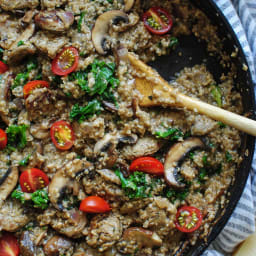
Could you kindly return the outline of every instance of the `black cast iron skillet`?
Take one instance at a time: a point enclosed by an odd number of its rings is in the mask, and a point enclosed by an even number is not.
[[[214,2],[214,0],[191,0],[195,5],[203,11],[218,28],[219,37],[225,39],[224,44],[224,50],[231,54],[234,51],[235,47],[239,49],[238,56],[232,60],[238,69],[237,74],[236,85],[242,96],[244,109],[244,113],[250,113],[250,118],[254,119],[255,104],[253,84],[249,70],[245,71],[242,69],[243,63],[248,65],[240,44],[234,32],[226,19]],[[197,64],[205,63],[208,69],[213,75],[217,83],[222,73],[227,73],[228,70],[225,70],[219,63],[216,57],[209,56],[206,50],[206,44],[197,40],[194,36],[184,36],[179,39],[179,47],[169,55],[160,57],[153,62],[149,64],[155,68],[161,75],[164,78],[168,81],[172,80],[176,73],[183,69],[185,67],[191,67]],[[229,201],[224,209],[216,218],[216,222],[211,232],[208,236],[206,240],[198,240],[194,246],[186,246],[186,242],[175,255],[184,255],[192,256],[201,255],[202,253],[217,236],[224,227],[231,215],[237,203],[240,198],[248,177],[250,171],[254,150],[254,145],[255,141],[254,137],[242,133],[242,144],[240,150],[240,155],[243,156],[243,160],[239,168],[237,169],[233,185],[229,189],[230,195],[228,198]],[[182,52],[182,56],[180,56],[179,52]],[[245,153],[247,149],[248,154]]]

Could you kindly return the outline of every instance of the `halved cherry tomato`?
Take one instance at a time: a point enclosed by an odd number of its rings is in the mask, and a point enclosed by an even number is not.
[[[103,198],[96,196],[90,196],[86,198],[81,202],[79,210],[88,213],[102,213],[110,211],[111,209],[109,205]]]
[[[199,209],[195,207],[191,206],[182,206],[178,211],[176,215],[176,220],[175,222],[176,228],[182,232],[189,233],[194,231],[198,229],[200,226],[202,222],[202,215]]]
[[[5,131],[1,129],[0,130],[0,148],[1,150],[5,148],[7,144],[7,135]]]
[[[161,35],[166,34],[171,28],[173,23],[170,15],[167,11],[160,7],[151,7],[148,11],[144,13],[143,17],[143,21],[145,26],[150,32],[154,34]]]
[[[50,130],[51,138],[54,144],[58,149],[63,150],[67,150],[71,148],[73,146],[75,139],[74,133],[72,128],[69,123],[68,123],[65,121],[57,121],[52,125]]]
[[[18,256],[20,251],[17,239],[16,238],[13,234],[9,233],[3,233],[2,237],[0,239],[0,256]]]
[[[45,87],[49,88],[49,83],[47,81],[35,80],[30,82],[28,82],[23,88],[23,92],[25,100],[33,91],[34,90],[37,88],[41,88]]]
[[[52,72],[57,75],[61,76],[65,76],[72,72],[77,68],[79,59],[79,54],[76,48],[72,47],[69,47],[65,48],[56,56],[52,62]]]
[[[39,169],[35,168],[31,168],[23,172],[22,173],[20,177],[20,185],[23,192],[32,193],[39,189],[41,189],[49,185],[49,180],[47,176],[44,172]]]
[[[163,175],[164,173],[164,167],[162,163],[158,160],[152,157],[140,157],[132,162],[129,169],[133,172],[135,171],[139,171],[155,175]]]
[[[6,72],[9,68],[8,65],[7,66],[4,62],[0,61],[0,74],[2,74]]]

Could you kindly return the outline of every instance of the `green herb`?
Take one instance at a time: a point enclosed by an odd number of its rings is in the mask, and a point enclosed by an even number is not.
[[[157,138],[166,138],[168,137],[171,141],[175,141],[181,138],[183,138],[184,135],[182,131],[176,128],[169,128],[168,130],[164,131],[156,131],[155,134]]]
[[[189,155],[190,159],[193,160],[195,155],[195,152],[190,152]]]
[[[22,149],[26,146],[27,142],[26,133],[27,126],[25,125],[19,125],[21,126],[16,125],[12,125],[10,126],[9,126],[6,132],[7,134],[8,141],[7,145],[7,149],[11,151],[15,151],[17,149]]]
[[[30,58],[27,63],[26,66],[26,70],[23,72],[17,74],[11,87],[11,89],[13,89],[19,86],[23,86],[27,82],[29,77],[29,73],[34,69],[36,69],[38,65],[37,62],[36,58]]]
[[[226,151],[226,154],[225,154],[227,162],[232,162],[233,158],[232,160],[232,155],[228,152],[230,151]]]
[[[204,168],[200,168],[198,176],[198,183],[200,183],[200,184],[205,182],[205,178],[207,174],[207,170]]]
[[[177,190],[169,188],[165,189],[163,192],[163,196],[166,197],[173,203],[177,200],[183,201],[184,200],[185,200],[189,193],[189,189],[187,186],[185,189],[181,190]]]
[[[79,56],[84,57],[87,55],[83,52],[81,52],[80,51]]]
[[[31,199],[33,203],[33,207],[35,208],[39,208],[44,210],[45,209],[48,207],[49,199],[47,192],[44,190],[38,190],[31,194]]]
[[[106,0],[110,3],[113,4],[113,0]]]
[[[101,105],[99,101],[97,100],[92,100],[94,101],[90,101],[86,106],[80,106],[77,104],[74,105],[71,110],[70,115],[70,119],[71,121],[78,120],[78,122],[81,122],[91,117],[95,114],[99,114],[101,110]]]
[[[23,86],[27,81],[28,80],[29,74],[28,72],[23,72],[25,73],[18,73],[15,78],[12,86],[11,89],[13,89],[19,86]]]
[[[30,58],[26,66],[27,70],[27,72],[31,72],[32,70],[37,68],[38,66],[37,59],[35,58]]]
[[[4,51],[4,49],[0,47],[0,55],[3,55]]]
[[[222,129],[222,128],[226,128],[227,126],[227,125],[221,122],[218,122],[219,127]]]
[[[203,165],[206,166],[209,164],[208,161],[208,156],[206,155],[205,154],[202,158]]]
[[[22,166],[27,166],[29,161],[29,159],[31,156],[31,154],[30,154],[23,159],[24,160],[19,161],[19,165]]]
[[[115,69],[115,64],[113,63],[106,63],[103,61],[96,60],[85,70],[75,72],[70,75],[69,76],[69,81],[77,81],[78,84],[82,90],[86,92],[89,96],[96,96],[98,97],[100,101],[105,100],[113,102],[116,104],[116,100],[114,96],[114,89],[118,86],[119,82],[119,80],[114,77]],[[92,73],[94,77],[95,82],[92,88],[91,89],[88,85],[88,73]]]
[[[68,77],[69,81],[75,81],[75,79],[82,90],[87,92],[88,93],[90,92],[90,88],[88,86],[88,72],[84,70],[85,71],[79,71],[71,73]]]
[[[104,99],[110,99],[111,89],[112,89],[116,88],[119,83],[119,80],[114,77],[115,68],[115,64],[113,63],[106,63],[102,61],[95,60],[93,64],[92,65],[92,70],[91,70],[94,75],[95,81],[95,83],[90,93],[91,96],[96,95],[94,94],[102,95]]]
[[[135,172],[132,174],[127,178],[125,178],[120,170],[116,170],[115,172],[116,174],[119,178],[120,179],[122,188],[127,196],[131,199],[134,198],[144,198],[149,197],[152,195],[150,193],[152,189],[152,185],[147,183],[146,178],[146,174],[142,172]]]
[[[25,201],[24,192],[23,192],[20,190],[17,189],[13,191],[11,195],[11,197],[17,199],[23,204],[25,203]]]
[[[24,40],[23,42],[22,40],[18,42],[17,45],[18,47],[24,45]]]
[[[213,85],[212,88],[211,93],[214,99],[219,107],[222,107],[222,96],[220,87],[219,87],[215,85]]]
[[[49,200],[47,192],[44,190],[38,190],[34,192],[31,194],[31,198],[30,200],[26,200],[25,197],[25,193],[20,190],[20,187],[12,192],[11,197],[16,199],[20,201],[23,204],[27,203],[28,204],[33,204],[31,205],[35,208],[46,209],[48,206]]]
[[[179,42],[177,38],[176,37],[172,37],[171,36],[170,41],[169,47],[173,49],[179,44]]]
[[[85,16],[85,12],[81,12],[79,20],[78,19],[77,29],[79,33],[81,32],[81,28],[83,20]]]

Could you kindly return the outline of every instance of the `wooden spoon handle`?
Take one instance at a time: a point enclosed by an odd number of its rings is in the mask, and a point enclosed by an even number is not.
[[[140,83],[136,87],[144,97],[141,101],[139,105],[146,107],[161,105],[161,101],[166,105],[181,107],[203,114],[217,121],[220,121],[228,125],[246,133],[251,135],[256,136],[256,121],[247,118],[220,108],[190,97],[178,92],[171,87],[168,82],[163,79],[157,72],[131,54],[128,54],[128,58],[133,67],[139,72],[147,76],[144,78],[139,78],[138,80]],[[154,99],[154,95],[153,91],[157,91],[161,92],[161,96],[161,100],[156,100]],[[149,100],[149,96],[151,96],[152,100]]]
[[[203,114],[217,121],[220,121],[228,125],[246,133],[251,135],[256,136],[256,121],[252,120],[240,115],[231,112],[198,100],[187,96],[182,94],[178,94],[176,97],[178,103],[179,102],[181,106],[185,107],[190,110],[195,111],[201,114]]]

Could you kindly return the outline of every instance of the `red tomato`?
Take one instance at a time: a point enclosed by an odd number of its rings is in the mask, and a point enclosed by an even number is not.
[[[34,89],[39,88],[47,87],[47,88],[49,87],[49,83],[47,81],[35,80],[30,82],[28,82],[23,88],[23,92],[25,100],[31,93],[32,93]]]
[[[1,150],[5,148],[7,144],[7,136],[6,132],[1,129],[0,130],[0,148]]]
[[[65,121],[57,121],[52,125],[50,130],[51,138],[53,142],[56,147],[57,148],[61,150],[67,150],[71,148],[73,146],[75,139],[74,133],[72,127]]]
[[[140,157],[132,162],[130,166],[130,171],[134,172],[135,171],[139,171],[155,175],[163,175],[164,173],[164,167],[162,163],[158,160],[152,157]]]
[[[194,231],[198,229],[200,226],[202,222],[202,215],[199,209],[195,207],[191,206],[182,206],[178,211],[176,215],[176,220],[175,222],[176,228],[182,232],[189,233]]]
[[[160,7],[153,7],[148,10],[148,11],[144,13],[143,17],[143,21],[145,26],[150,32],[154,34],[161,35],[166,34],[171,28],[173,23],[170,14],[165,10]]]
[[[0,74],[2,74],[6,72],[9,68],[4,62],[0,61]]]
[[[0,239],[0,256],[18,256],[20,251],[19,247],[18,242],[15,236],[10,233],[3,233],[3,235]]]
[[[57,75],[64,76],[65,76],[72,72],[77,68],[79,59],[79,54],[76,48],[72,47],[69,47],[65,48],[56,56],[52,62],[52,72]]]
[[[32,168],[22,172],[22,173],[20,177],[20,185],[23,192],[32,193],[39,189],[41,189],[49,185],[49,180],[46,174],[42,171],[36,168]]]
[[[96,196],[90,196],[86,198],[81,202],[79,210],[88,213],[104,213],[110,211],[111,209],[109,205],[103,198]]]

